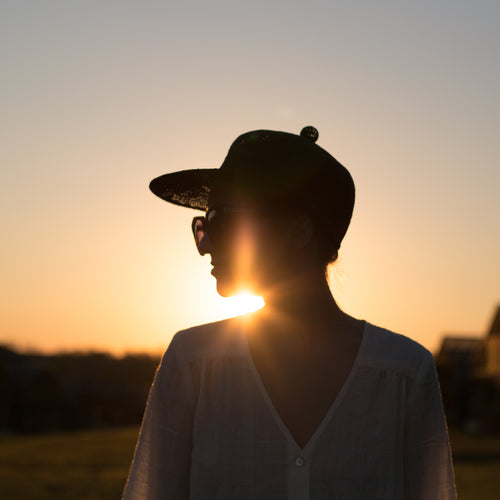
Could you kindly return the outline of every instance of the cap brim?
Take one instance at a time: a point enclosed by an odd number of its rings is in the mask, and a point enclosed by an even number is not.
[[[252,192],[257,198],[266,196],[266,185],[269,190],[273,184],[267,179],[258,174],[237,170],[231,171],[220,169],[198,169],[179,171],[163,175],[152,180],[149,187],[154,194],[166,201],[184,207],[206,211],[208,207],[209,197],[212,190],[229,187],[240,192]]]
[[[219,169],[194,169],[181,171],[165,174],[152,180],[149,186],[151,191],[156,195],[166,201],[177,205],[198,210],[207,210],[208,204],[208,198],[212,187],[219,173]]]

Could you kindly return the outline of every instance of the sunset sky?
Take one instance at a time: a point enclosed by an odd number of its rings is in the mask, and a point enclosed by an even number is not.
[[[358,194],[353,219],[330,277],[334,295],[345,312],[409,336],[435,351],[444,333],[481,335],[500,301],[500,97],[500,3],[496,1],[263,1],[39,1],[5,0],[0,3],[1,123],[1,247],[0,343],[22,349],[63,350],[161,351],[178,329],[234,315],[235,301],[217,296],[208,257],[200,258],[191,239],[190,220],[197,212],[167,204],[148,192],[151,178],[178,169],[219,167],[232,141],[242,132],[263,128],[299,133],[304,125],[314,125],[320,132],[318,143],[351,170]]]

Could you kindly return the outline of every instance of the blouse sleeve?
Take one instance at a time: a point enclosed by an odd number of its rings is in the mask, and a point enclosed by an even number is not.
[[[445,417],[433,356],[427,351],[408,393],[405,432],[405,457],[404,466],[405,500],[456,500],[453,469]]]
[[[187,500],[189,496],[189,482],[192,441],[192,426],[195,403],[195,398],[191,375],[187,363],[183,360],[179,335],[177,333],[164,355],[155,376],[150,392],[131,468],[123,496],[123,500],[155,500],[159,499],[170,500]]]

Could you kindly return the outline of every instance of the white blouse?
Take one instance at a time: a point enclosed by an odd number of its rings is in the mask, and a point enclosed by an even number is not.
[[[176,334],[162,360],[152,386],[135,454],[123,498],[127,500],[143,499],[216,500],[389,500],[394,499],[443,500],[456,499],[451,457],[445,420],[434,362],[431,353],[414,341],[365,322],[362,340],[350,374],[319,427],[303,449],[298,446],[272,404],[253,362],[247,342],[242,319],[232,319],[195,327]]]

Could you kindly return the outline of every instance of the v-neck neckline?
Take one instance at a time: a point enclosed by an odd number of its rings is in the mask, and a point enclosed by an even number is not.
[[[245,326],[243,325],[242,332],[245,354],[255,381],[265,402],[277,424],[289,442],[297,451],[303,454],[308,454],[312,449],[317,439],[323,432],[328,423],[341,402],[350,385],[356,371],[367,340],[368,323],[363,321],[362,337],[350,371],[340,390],[328,409],[320,423],[303,448],[301,448],[284,422],[276,408],[266,388],[255,364],[251,351]]]

